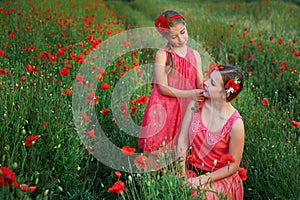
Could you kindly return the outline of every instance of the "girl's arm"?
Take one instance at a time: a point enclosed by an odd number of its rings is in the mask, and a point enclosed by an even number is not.
[[[185,175],[186,169],[185,170],[186,156],[186,152],[190,144],[189,143],[189,127],[192,120],[192,113],[193,113],[192,109],[195,103],[195,101],[191,101],[188,107],[187,108],[185,115],[182,122],[181,127],[178,138],[177,146],[176,151],[177,149],[177,158],[180,158],[184,161],[180,163],[183,167],[184,171],[184,175]]]
[[[196,83],[196,88],[198,89],[203,88],[203,84],[204,78],[203,80],[202,64],[201,56],[200,56],[199,52],[198,52],[194,50],[194,56],[195,54],[197,64],[196,65],[197,74]]]
[[[200,93],[204,91],[200,90],[180,90],[173,87],[168,86],[168,82],[166,68],[165,64],[167,59],[166,54],[164,50],[159,50],[156,55],[155,66],[155,72],[156,80],[160,93],[163,95],[171,97],[184,98],[191,98],[195,100],[200,97]]]
[[[241,119],[237,119],[234,124],[230,133],[229,150],[228,154],[229,154],[234,158],[235,162],[230,164],[229,167],[225,166],[207,175],[202,175],[199,177],[191,178],[189,181],[191,185],[195,186],[199,185],[203,185],[210,182],[211,181],[216,181],[230,176],[234,174],[238,169],[239,168],[243,153],[244,143],[244,127],[243,120]]]

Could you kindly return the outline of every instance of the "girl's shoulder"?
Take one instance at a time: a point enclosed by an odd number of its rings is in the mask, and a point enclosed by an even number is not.
[[[157,50],[159,51],[163,51],[167,52],[168,50],[168,48],[167,45],[164,46]]]

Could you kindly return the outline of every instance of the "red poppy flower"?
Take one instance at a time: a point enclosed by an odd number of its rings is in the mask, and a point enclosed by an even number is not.
[[[110,89],[110,85],[106,84],[108,83],[103,83],[100,87],[101,91],[102,90]]]
[[[23,82],[26,81],[26,76],[21,76],[19,80]]]
[[[0,49],[0,56],[3,56],[4,58],[5,53],[4,55],[4,50]]]
[[[33,133],[32,135],[28,136],[25,141],[25,146],[31,146],[38,140],[39,136],[35,136]]]
[[[48,123],[44,121],[42,123],[42,127],[45,128],[48,126]]]
[[[28,188],[28,192],[32,193],[32,192],[36,190],[37,186],[29,186]]]
[[[134,115],[137,110],[137,107],[133,105],[131,108],[131,114]]]
[[[129,147],[131,146],[124,146],[121,148],[121,152],[126,156],[131,156],[135,153],[136,149],[134,148]]]
[[[28,72],[31,73],[32,72],[34,74],[38,74],[38,68],[37,70],[38,67],[37,66],[33,66],[29,64],[26,66]]]
[[[120,194],[124,191],[125,187],[125,184],[122,182],[118,180],[118,181],[115,182],[113,186],[108,189],[107,192],[113,193]]]
[[[291,126],[300,128],[300,122],[294,121],[293,120],[290,124]]]
[[[289,70],[290,73],[295,73],[296,72],[295,69],[291,68]]]
[[[148,167],[149,165],[149,160],[146,156],[142,155],[138,155],[140,156],[137,156],[134,160],[135,165],[140,169],[144,169]]]
[[[196,159],[195,155],[189,155],[187,158],[188,161],[192,164],[194,164],[196,161]]]
[[[5,74],[6,76],[10,75],[11,71],[9,69],[5,68],[6,69],[0,69],[0,75]]]
[[[94,92],[89,92],[86,97],[86,102],[90,102],[93,98],[94,100]]]
[[[121,106],[121,108],[120,108],[123,112],[128,110],[128,107],[126,103],[122,103]]]
[[[163,16],[159,16],[155,21],[155,26],[158,32],[167,32],[168,30],[168,25],[169,27],[168,20]]]
[[[139,63],[140,62],[136,61],[132,64],[137,67],[138,65],[139,67]]]
[[[219,162],[224,164],[233,163],[235,162],[234,158],[229,154],[226,154],[222,155],[222,156],[219,161]]]
[[[237,92],[238,89],[239,91],[239,82],[233,79],[231,79],[227,81],[225,85],[225,88],[228,94],[229,92],[233,93]]]
[[[273,36],[270,36],[269,39],[271,42],[273,40]]]
[[[23,192],[27,192],[27,191],[31,193],[32,192],[36,190],[37,186],[29,186],[29,188],[27,184],[20,184],[20,190]]]
[[[91,105],[95,105],[98,101],[99,97],[98,96],[94,96],[94,92],[89,92],[86,97],[86,102],[90,103]]]
[[[26,184],[20,184],[20,186],[19,186],[21,191],[24,192],[26,192],[28,188],[28,185]]]
[[[68,76],[66,75],[70,74],[70,70],[68,68],[64,68],[60,70],[60,75],[63,76]]]
[[[108,109],[104,108],[99,112],[104,115],[110,112]]]
[[[71,96],[73,91],[72,90],[71,88],[66,88],[66,89],[62,91],[62,95],[65,96]]]
[[[84,114],[83,112],[82,117],[83,122],[88,122],[89,121],[91,117],[89,116],[85,113]]]
[[[248,178],[247,174],[247,170],[245,168],[239,167],[238,172],[239,175],[242,180],[243,181],[244,181]]]
[[[76,75],[76,81],[80,83],[82,85],[84,85],[84,77],[80,75]]]
[[[18,183],[17,183],[15,175],[13,171],[6,167],[1,167],[0,170],[0,186],[8,187],[11,184],[13,184],[15,188],[16,187],[18,186]]]
[[[192,199],[193,198],[195,198],[199,197],[199,192],[197,190],[193,190],[191,194]]]
[[[117,171],[114,173],[118,180],[119,180],[121,176],[121,172]]]
[[[148,98],[147,96],[142,96],[138,97],[138,99],[134,99],[130,100],[130,104],[131,104],[146,105]]]
[[[93,129],[89,131],[85,134],[85,138],[92,137],[90,138],[95,138],[95,133],[94,129]]]
[[[136,103],[140,105],[146,105],[148,99],[149,98],[145,96],[141,96],[137,99]]]
[[[266,106],[268,103],[268,98],[264,98],[262,102],[262,105]]]
[[[135,57],[137,57],[137,53],[134,49],[132,52],[132,56]]]

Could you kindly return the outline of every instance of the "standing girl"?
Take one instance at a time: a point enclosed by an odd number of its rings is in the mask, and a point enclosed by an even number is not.
[[[146,153],[150,153],[165,148],[169,149],[173,148],[177,141],[177,134],[187,107],[191,99],[197,100],[201,100],[202,89],[196,89],[202,87],[203,80],[200,53],[187,46],[188,34],[184,17],[174,10],[165,10],[155,21],[156,30],[169,42],[157,51],[155,59],[155,73],[154,86],[147,105],[142,122],[139,141],[139,147]]]

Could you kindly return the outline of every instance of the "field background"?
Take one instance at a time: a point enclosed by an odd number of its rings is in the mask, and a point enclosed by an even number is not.
[[[170,199],[183,198],[178,180],[172,176],[150,177],[145,174],[131,174],[122,172],[121,180],[127,185],[125,191],[120,195],[106,192],[117,180],[114,174],[115,170],[103,164],[90,154],[95,152],[92,143],[97,140],[97,133],[86,131],[84,135],[78,134],[78,123],[89,123],[83,112],[76,115],[72,112],[72,93],[75,83],[80,83],[81,79],[77,75],[79,69],[92,53],[93,49],[101,49],[101,44],[110,38],[129,29],[153,26],[154,19],[165,9],[173,9],[179,11],[186,19],[189,36],[200,44],[198,51],[208,52],[217,63],[226,63],[242,67],[246,80],[245,88],[234,104],[244,118],[246,133],[246,141],[242,166],[248,170],[248,179],[244,182],[245,199],[298,199],[300,195],[300,179],[299,175],[300,157],[299,127],[300,115],[300,31],[300,12],[299,1],[163,1],[156,0],[148,1],[137,0],[129,1],[40,1],[0,1],[1,28],[0,35],[0,167],[7,167],[13,171],[20,186],[0,186],[0,199]],[[150,49],[136,49],[137,55],[129,53],[121,54],[127,49],[125,40],[120,46],[120,54],[113,56],[106,66],[92,65],[91,70],[97,79],[96,92],[89,100],[95,106],[97,118],[107,137],[120,148],[126,145],[137,148],[137,139],[126,134],[116,125],[112,109],[112,93],[117,82],[127,72],[134,71],[133,82],[140,76],[140,66],[153,62],[154,51]],[[129,99],[135,101],[125,102],[121,110],[139,124],[145,107],[146,100],[151,91],[151,83],[137,89]],[[21,192],[20,184],[36,187],[33,192]],[[29,146],[24,143],[32,134],[39,137]],[[188,198],[190,193],[186,191],[184,198]],[[109,156],[109,150],[102,154]],[[105,72],[100,68],[107,68]]]

